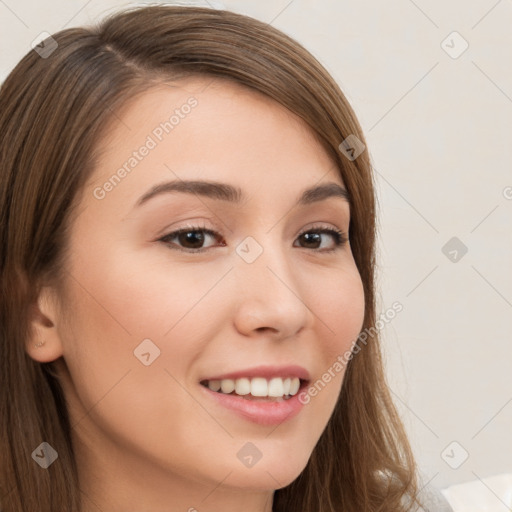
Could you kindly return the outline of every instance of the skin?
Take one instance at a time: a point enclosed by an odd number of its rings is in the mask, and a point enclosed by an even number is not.
[[[345,186],[334,164],[302,120],[272,100],[236,84],[195,78],[150,89],[127,105],[100,144],[103,150],[98,165],[85,187],[71,231],[69,259],[64,270],[62,288],[47,286],[41,291],[33,321],[34,335],[25,349],[33,359],[42,362],[56,360],[68,404],[85,511],[107,510],[116,512],[223,511],[269,512],[274,490],[292,482],[304,468],[332,412],[341,389],[343,370],[294,417],[277,426],[260,426],[220,406],[205,394],[198,381],[203,377],[262,365],[299,364],[308,370],[314,383],[352,344],[362,328],[364,312],[363,286],[348,242],[336,247],[333,236],[324,232],[315,244],[298,236],[312,227],[337,228],[348,235],[350,216],[349,202],[336,196],[302,207],[295,204],[304,188],[329,182]],[[155,184],[180,179],[214,180],[240,187],[246,197],[240,204],[184,193],[164,193],[135,208],[136,201]],[[199,104],[101,200],[93,195],[146,140],[151,131],[192,96]],[[177,229],[198,225],[218,232],[219,239],[205,234],[205,253],[180,252],[178,239],[166,243],[158,239]],[[255,261],[247,264],[234,249],[249,235],[264,249]],[[146,367],[133,353],[144,339],[150,339],[160,349],[160,356]],[[236,453],[250,440],[263,455],[253,468],[244,467]],[[36,349],[33,344],[42,339],[46,344]]]

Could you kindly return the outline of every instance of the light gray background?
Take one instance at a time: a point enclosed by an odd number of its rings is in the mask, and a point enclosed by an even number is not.
[[[441,487],[512,470],[512,223],[512,68],[512,4],[511,0],[435,1],[418,0],[368,1],[329,0],[217,1],[209,4],[248,14],[274,25],[300,41],[327,67],[344,91],[360,119],[376,171],[379,200],[379,274],[381,312],[398,300],[404,308],[382,331],[390,385],[405,422],[425,481]],[[90,23],[127,2],[72,0],[31,1],[0,0],[0,80],[4,79],[39,34]],[[441,248],[454,236],[469,250],[461,257],[460,247],[446,257]],[[455,59],[466,40],[468,49]]]

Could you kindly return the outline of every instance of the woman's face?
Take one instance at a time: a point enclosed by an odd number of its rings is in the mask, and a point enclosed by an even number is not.
[[[56,337],[37,350],[64,356],[61,369],[81,471],[100,481],[118,478],[128,488],[160,482],[203,485],[212,490],[221,482],[225,488],[276,489],[292,482],[305,466],[336,404],[345,371],[334,363],[349,349],[362,328],[364,303],[362,283],[347,240],[351,210],[339,187],[345,187],[332,160],[300,119],[270,99],[226,81],[188,80],[171,86],[163,85],[144,93],[122,112],[108,138],[100,141],[104,151],[83,194],[71,232],[69,257],[60,311],[52,318]],[[288,398],[300,382],[299,394],[321,380],[316,396]]]

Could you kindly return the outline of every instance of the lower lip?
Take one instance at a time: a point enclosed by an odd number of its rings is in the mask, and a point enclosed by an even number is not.
[[[303,384],[297,394],[286,400],[279,402],[256,400],[249,400],[237,395],[232,395],[215,392],[200,384],[204,391],[221,405],[228,409],[232,410],[240,416],[257,424],[265,426],[278,425],[296,416],[301,410],[304,404],[299,401],[299,394],[302,390]]]

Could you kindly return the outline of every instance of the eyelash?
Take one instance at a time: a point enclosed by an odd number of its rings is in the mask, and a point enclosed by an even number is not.
[[[203,226],[187,226],[187,227],[171,232],[167,234],[158,240],[169,246],[169,248],[188,253],[200,253],[211,249],[211,247],[191,249],[182,248],[168,241],[173,239],[183,233],[196,232],[201,232],[211,236],[219,240],[220,235],[216,232]],[[323,234],[327,233],[333,237],[335,247],[330,249],[310,249],[317,252],[331,253],[338,250],[349,241],[345,233],[337,229],[322,227],[313,227],[299,233],[298,238],[307,233]]]

